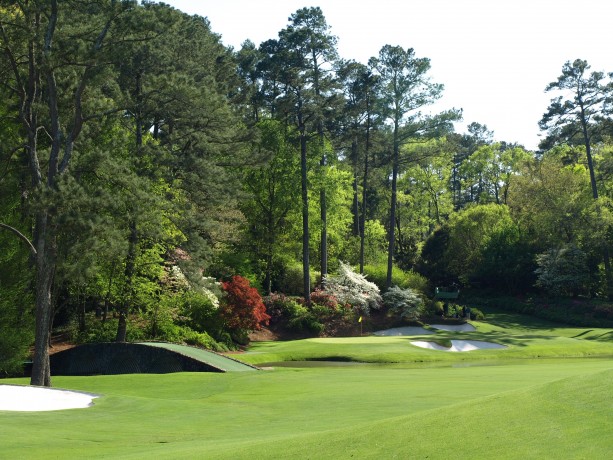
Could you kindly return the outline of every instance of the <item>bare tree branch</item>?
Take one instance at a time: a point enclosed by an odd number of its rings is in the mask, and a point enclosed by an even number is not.
[[[14,234],[27,244],[30,250],[35,257],[37,253],[37,252],[32,242],[24,235],[18,230],[13,227],[6,224],[0,223],[0,228],[3,228],[13,233]]]

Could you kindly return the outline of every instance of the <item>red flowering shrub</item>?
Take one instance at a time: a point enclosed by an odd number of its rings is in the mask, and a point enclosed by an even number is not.
[[[335,296],[325,291],[317,289],[311,293],[311,302],[314,304],[329,308],[334,309],[339,305],[338,301]]]
[[[221,312],[229,327],[236,330],[256,330],[261,328],[261,324],[267,325],[269,321],[270,317],[266,312],[266,308],[261,297],[256,288],[250,286],[249,280],[238,275],[233,277],[230,281],[221,283],[226,295],[221,305],[222,309]]]

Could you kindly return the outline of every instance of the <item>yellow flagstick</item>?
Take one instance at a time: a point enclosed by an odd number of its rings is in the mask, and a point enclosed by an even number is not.
[[[360,324],[360,336],[364,335],[362,333],[362,316],[360,316],[358,320],[358,321]]]

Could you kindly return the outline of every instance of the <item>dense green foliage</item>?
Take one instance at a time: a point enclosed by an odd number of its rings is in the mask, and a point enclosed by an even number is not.
[[[554,98],[540,125],[548,135],[539,152],[529,152],[511,140],[495,142],[487,126],[472,122],[466,135],[453,132],[460,110],[451,109],[427,117],[425,109],[444,94],[444,85],[430,81],[430,60],[411,48],[386,44],[367,64],[342,60],[321,8],[299,8],[277,36],[258,45],[247,40],[238,51],[225,47],[207,19],[182,13],[160,2],[53,0],[49,2],[0,2],[0,245],[0,329],[0,372],[17,371],[33,341],[33,384],[49,385],[48,336],[57,327],[70,328],[78,341],[149,339],[193,343],[218,349],[248,342],[248,334],[266,319],[305,335],[332,335],[355,330],[358,312],[366,313],[381,303],[375,292],[401,287],[408,303],[391,309],[392,321],[417,317],[418,299],[424,299],[427,312],[436,310],[427,299],[437,286],[486,287],[505,293],[542,292],[552,296],[612,297],[613,279],[609,255],[613,242],[613,160],[610,79],[602,72],[589,73],[586,61],[568,62],[548,91],[579,91],[569,99]],[[289,302],[270,302],[276,313],[266,313],[261,303],[229,298],[216,282],[228,282],[237,275],[259,294],[298,296]],[[255,321],[241,322],[227,310],[242,303],[256,313]]]

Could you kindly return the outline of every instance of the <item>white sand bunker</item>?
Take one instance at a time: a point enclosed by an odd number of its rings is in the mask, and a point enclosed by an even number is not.
[[[473,325],[468,323],[463,323],[465,324],[453,325],[445,325],[435,324],[431,325],[431,327],[439,330],[450,331],[458,331],[460,332],[475,331],[476,329]]]
[[[79,392],[41,387],[31,386],[5,385],[0,385],[0,411],[48,411],[91,407],[93,399],[99,397],[96,395]]]
[[[425,329],[421,327],[399,327],[380,331],[374,332],[374,335],[379,336],[402,336],[423,335],[427,335],[435,333]]]
[[[469,340],[451,340],[451,347],[449,348],[440,345],[434,342],[422,341],[412,341],[411,344],[418,347],[442,351],[459,352],[465,352],[484,349],[502,349],[507,348],[506,346],[489,342]]]

